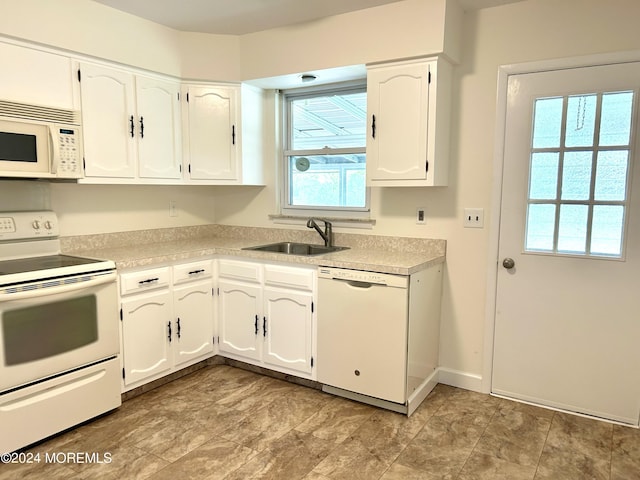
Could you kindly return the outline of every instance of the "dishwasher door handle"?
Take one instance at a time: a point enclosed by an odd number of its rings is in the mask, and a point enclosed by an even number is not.
[[[355,288],[367,289],[372,287],[375,286],[386,287],[387,285],[385,284],[366,282],[343,279],[333,277],[331,280],[344,282],[351,286]]]

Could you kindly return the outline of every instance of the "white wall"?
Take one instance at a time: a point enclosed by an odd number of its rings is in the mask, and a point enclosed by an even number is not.
[[[595,54],[640,49],[640,29],[636,26],[640,15],[640,3],[636,0],[528,0],[520,3],[467,13],[464,20],[463,59],[456,72],[454,127],[452,150],[454,162],[451,169],[450,208],[455,216],[436,221],[435,234],[447,239],[447,270],[443,309],[441,363],[448,368],[481,375],[483,366],[483,343],[488,241],[492,187],[493,167],[496,103],[497,72],[500,65]],[[481,231],[461,228],[463,207],[484,207],[486,228]]]
[[[479,388],[483,365],[484,316],[492,187],[497,70],[499,65],[581,55],[640,49],[640,3],[636,0],[530,0],[470,13],[464,15],[461,62],[455,69],[450,184],[447,188],[375,189],[372,196],[372,215],[377,219],[374,234],[443,238],[448,242],[442,316],[441,361],[445,368],[470,374],[471,387]],[[299,26],[240,37],[180,34],[89,2],[74,0],[23,0],[19,2],[0,0],[0,32],[180,76],[221,80],[246,79],[371,61],[384,56],[400,57],[429,53],[429,9],[442,9],[440,0],[412,0]],[[84,233],[216,222],[224,223],[271,226],[266,215],[276,212],[275,149],[272,141],[268,146],[268,187],[143,187],[51,184],[51,206],[63,216],[64,234]],[[485,229],[462,229],[462,208],[479,207],[485,208]],[[51,17],[65,24],[58,7],[72,7],[71,31],[64,31]],[[184,212],[174,220],[168,218],[168,201],[175,198]],[[415,207],[426,206],[427,222],[423,227],[414,224]],[[330,32],[335,40],[331,49],[323,48],[318,35]],[[41,187],[29,186],[36,196],[45,197]],[[378,35],[374,44],[368,36],[373,31]],[[0,195],[0,201],[7,202],[10,195]],[[36,19],[24,20],[29,11]],[[12,193],[19,189],[12,183]]]

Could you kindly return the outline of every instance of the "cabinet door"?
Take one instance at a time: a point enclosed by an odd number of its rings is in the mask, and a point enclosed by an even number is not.
[[[134,79],[132,74],[118,70],[90,64],[81,64],[81,92],[83,131],[85,160],[85,176],[92,177],[134,178],[135,174],[135,112]]]
[[[14,102],[31,103],[66,109],[77,108],[73,100],[73,79],[70,58],[30,48],[4,43],[0,43],[0,57],[4,66],[0,80],[1,99]]]
[[[378,180],[421,180],[427,178],[427,144],[429,92],[430,88],[429,77],[429,62],[422,62],[372,68],[367,71],[367,104],[369,128],[367,139],[367,182]]]
[[[261,352],[259,348],[262,337],[261,322],[261,286],[248,284],[221,279],[219,283],[219,311],[218,324],[220,336],[219,349],[221,353],[233,354],[255,361],[260,359]]]
[[[143,178],[154,178],[177,179],[181,178],[181,145],[180,136],[181,122],[179,94],[180,88],[179,83],[138,76],[136,79],[137,127],[136,131],[138,150],[139,176]]]
[[[189,362],[209,356],[213,351],[213,309],[212,280],[191,283],[181,287],[174,287],[174,297],[175,333],[173,345],[174,359],[174,365],[177,367]]]
[[[312,372],[311,362],[312,352],[312,301],[313,297],[310,292],[301,293],[276,288],[264,287],[264,311],[262,328],[263,342],[263,362],[268,366],[283,367],[290,370],[307,375]]]
[[[198,180],[214,179],[219,180],[238,180],[239,174],[237,153],[239,141],[239,133],[237,127],[238,91],[237,87],[190,87],[188,91],[187,112],[187,126],[185,151],[187,154],[189,175],[191,179]]]
[[[163,290],[153,293],[133,296],[122,302],[123,359],[125,372],[124,383],[128,385],[170,370],[172,366],[170,351],[171,342],[169,339],[172,320],[172,310],[171,295],[168,290]]]

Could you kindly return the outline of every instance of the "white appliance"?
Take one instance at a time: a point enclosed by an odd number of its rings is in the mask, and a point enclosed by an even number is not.
[[[0,212],[0,433],[0,453],[14,451],[115,408],[121,404],[116,270],[113,262],[60,254],[57,218],[53,211],[33,212]]]
[[[83,176],[82,155],[82,137],[79,111],[5,101],[0,100],[0,177],[19,177],[77,179]]]
[[[438,356],[441,278],[442,266],[434,266],[406,276],[328,267],[318,267],[318,329],[317,378],[323,385],[323,391],[406,414],[411,415],[438,382]]]
[[[318,381],[327,385],[400,404],[405,404],[407,390],[406,357],[408,326],[407,321],[408,304],[407,299],[408,277],[353,270],[321,267],[319,271],[318,332]]]

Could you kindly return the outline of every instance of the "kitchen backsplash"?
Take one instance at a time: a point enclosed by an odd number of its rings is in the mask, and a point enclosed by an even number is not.
[[[285,241],[311,243],[322,243],[319,235],[314,231],[258,227],[232,226],[211,224],[206,225],[121,232],[90,235],[60,237],[62,250],[66,252],[94,250],[144,244],[175,242],[185,239],[211,237],[252,239],[259,243],[267,243]],[[410,252],[428,252],[444,255],[446,250],[446,241],[439,239],[428,239],[420,238],[334,233],[334,241],[336,245],[362,249]]]

